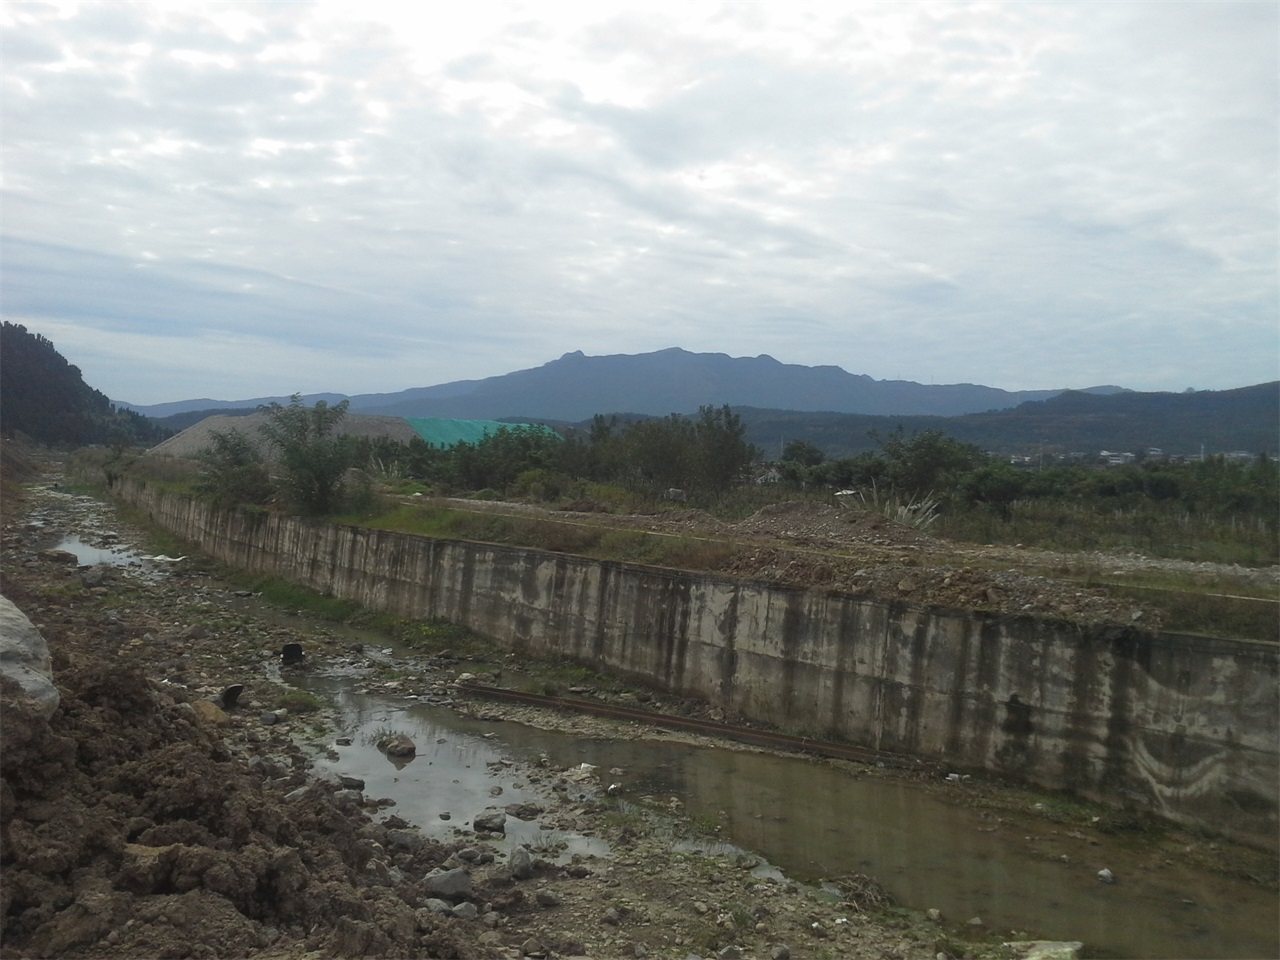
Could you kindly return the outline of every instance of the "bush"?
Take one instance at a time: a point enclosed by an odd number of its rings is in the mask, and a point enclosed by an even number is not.
[[[219,507],[232,507],[244,504],[257,505],[267,503],[272,493],[270,478],[259,451],[243,434],[214,432],[210,446],[198,455],[202,470],[195,488],[211,499]]]
[[[573,486],[572,480],[563,474],[544,468],[537,468],[521,472],[512,483],[512,491],[515,495],[541,501],[557,501]]]

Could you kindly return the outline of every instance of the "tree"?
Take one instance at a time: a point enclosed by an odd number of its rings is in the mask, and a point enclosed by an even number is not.
[[[695,486],[714,493],[721,493],[727,490],[759,456],[759,451],[744,440],[745,429],[739,417],[727,404],[718,409],[708,406],[700,407],[699,418],[694,427],[694,440]]]
[[[793,462],[808,467],[818,466],[825,461],[826,455],[820,447],[805,439],[794,439],[786,442],[780,459],[784,462]]]
[[[1003,519],[1007,520],[1011,516],[1012,504],[1022,496],[1028,485],[1028,474],[1004,463],[991,462],[967,474],[962,482],[963,494],[970,502],[987,504]]]
[[[213,432],[211,446],[200,453],[198,458],[202,465],[202,472],[197,484],[197,489],[211,498],[217,506],[232,507],[242,504],[262,504],[267,502],[271,493],[270,478],[261,454],[245,435],[235,432]]]
[[[6,436],[23,434],[38,442],[67,447],[95,444],[108,444],[120,447],[158,442],[172,433],[159,424],[131,411],[116,409],[106,395],[84,383],[80,369],[69,363],[43,335],[29,332],[24,325],[4,321],[0,326],[0,428]]]
[[[288,406],[273,403],[260,409],[268,414],[268,421],[258,429],[272,449],[281,471],[280,492],[291,508],[308,515],[321,515],[333,512],[342,501],[344,472],[354,464],[355,449],[349,438],[332,435],[333,429],[346,416],[348,401],[344,400],[333,407],[320,400],[311,409],[303,406],[300,395],[294,393]]]
[[[873,438],[880,442],[887,462],[886,477],[900,494],[911,497],[921,497],[936,492],[944,493],[955,486],[962,475],[985,464],[989,457],[975,445],[962,442],[937,430],[926,430],[907,438],[900,428],[884,439],[873,433]]]

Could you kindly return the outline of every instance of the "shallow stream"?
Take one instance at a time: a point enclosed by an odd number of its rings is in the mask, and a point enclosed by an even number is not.
[[[940,910],[945,922],[959,927],[977,915],[991,930],[1016,931],[1021,939],[1083,940],[1089,956],[1148,958],[1243,958],[1280,956],[1280,908],[1270,891],[1173,862],[1159,861],[1134,841],[1098,833],[1088,836],[1033,816],[1034,828],[1011,825],[980,809],[948,803],[912,783],[860,776],[852,766],[666,741],[602,741],[561,734],[515,724],[461,718],[447,707],[358,691],[366,681],[357,673],[318,670],[286,675],[287,680],[329,699],[340,711],[339,734],[350,741],[324,750],[317,766],[364,779],[368,796],[395,800],[393,812],[437,837],[446,837],[486,808],[539,799],[524,783],[525,766],[546,757],[552,770],[592,763],[606,782],[617,779],[622,798],[676,800],[700,824],[715,824],[728,850],[748,851],[764,859],[756,869],[810,884],[855,873],[875,876],[904,907]],[[67,536],[54,543],[84,563],[137,564],[163,571],[168,558],[140,559],[137,551],[114,542],[97,546]],[[537,825],[514,822],[509,842],[566,843],[566,854],[609,856],[608,846],[591,836],[543,835]],[[374,746],[377,731],[387,728],[410,734],[419,753],[409,763],[393,763]],[[371,638],[392,661],[406,654],[384,638]],[[1097,872],[1105,867],[1117,877],[1115,884],[1100,883]],[[368,646],[370,635],[352,637]]]
[[[443,838],[487,807],[538,799],[524,788],[519,766],[548,757],[554,770],[593,764],[605,782],[618,781],[622,797],[678,798],[686,814],[703,824],[717,824],[725,843],[765,858],[757,872],[776,871],[806,884],[856,873],[875,876],[901,904],[918,909],[938,908],[946,921],[960,927],[976,915],[991,929],[1015,930],[1026,937],[1085,941],[1090,955],[1143,958],[1232,958],[1277,956],[1277,905],[1273,896],[1246,883],[1165,862],[1153,865],[1148,854],[1108,835],[1071,837],[1069,829],[1044,821],[1029,844],[1026,829],[1001,825],[989,813],[941,801],[913,784],[859,777],[848,768],[809,760],[670,742],[589,740],[511,723],[461,719],[450,709],[355,692],[351,678],[311,676],[301,685],[340,704],[347,746],[336,746],[318,766],[365,779],[368,796],[395,799],[394,813]],[[420,753],[408,764],[395,765],[373,745],[376,731],[389,728],[410,734]],[[607,855],[607,847],[592,838],[557,836],[574,852]],[[1115,884],[1100,883],[1096,873],[1105,866],[1117,876]],[[530,825],[516,839],[538,843],[537,828]]]

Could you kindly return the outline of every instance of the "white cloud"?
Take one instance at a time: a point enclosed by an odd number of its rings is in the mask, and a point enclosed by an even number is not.
[[[843,367],[875,376],[982,382],[1012,388],[1114,381],[1135,388],[1227,387],[1276,378],[1276,6],[1267,4],[982,4],[468,5],[463,9],[367,3],[5,5],[3,308],[65,349],[109,335],[198,341],[211,362],[241,338],[260,363],[234,371],[255,395],[290,393],[270,377],[299,367],[335,378],[304,389],[364,392],[491,375],[540,364],[571,349],[620,354],[672,346]],[[137,403],[213,393],[228,382],[212,363],[165,371],[175,350],[118,352],[98,388]]]

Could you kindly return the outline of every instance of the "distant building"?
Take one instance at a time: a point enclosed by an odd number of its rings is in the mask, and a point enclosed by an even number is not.
[[[1102,461],[1108,465],[1121,465],[1131,463],[1136,460],[1135,454],[1128,452],[1115,452],[1103,450],[1099,456]]]

